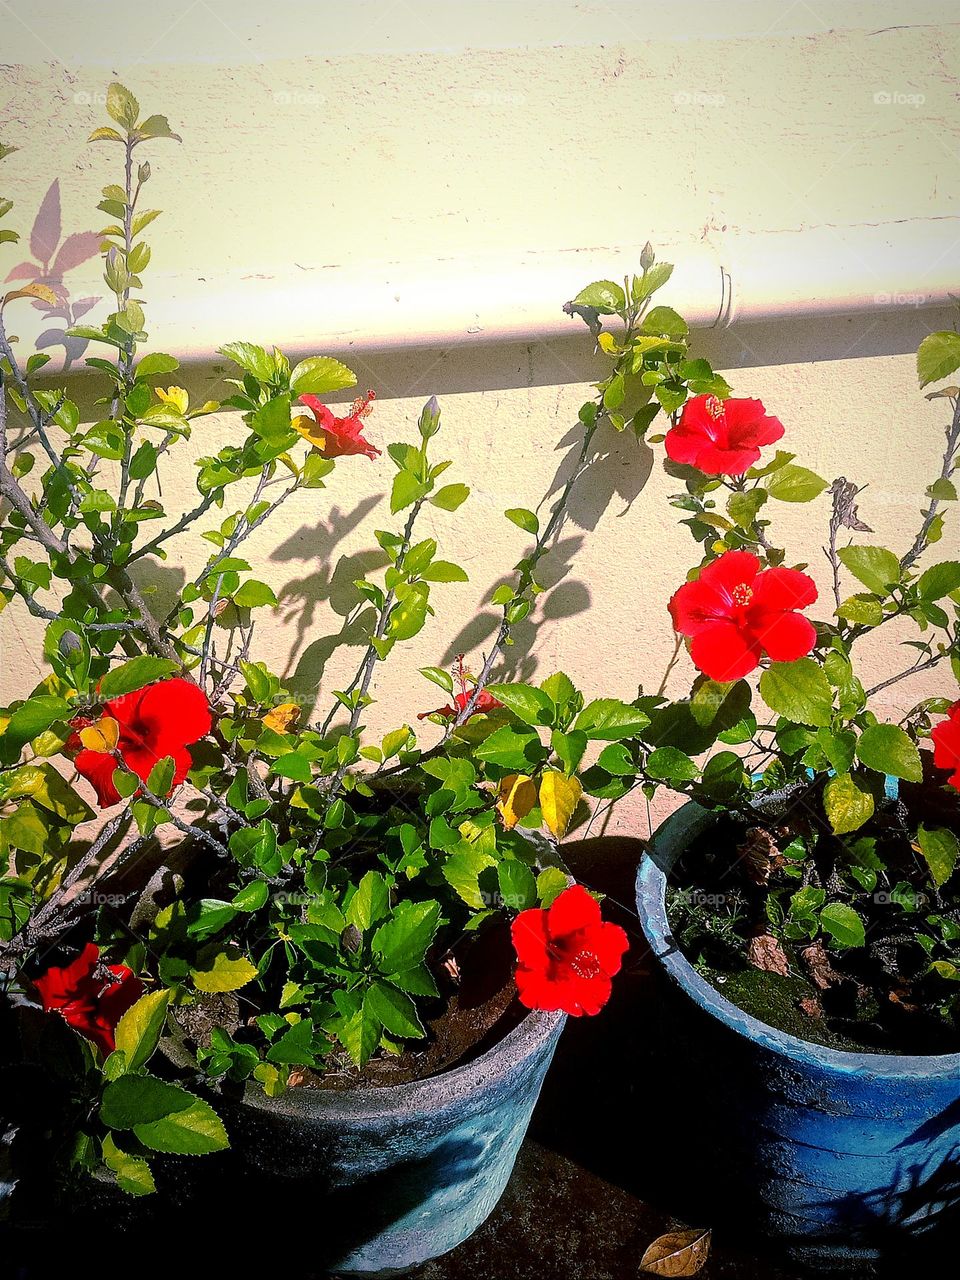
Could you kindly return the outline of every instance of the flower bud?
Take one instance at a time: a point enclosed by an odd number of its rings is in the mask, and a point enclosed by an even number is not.
[[[439,429],[440,407],[436,396],[431,396],[424,406],[419,421],[419,428],[421,436],[425,440],[436,434]]]

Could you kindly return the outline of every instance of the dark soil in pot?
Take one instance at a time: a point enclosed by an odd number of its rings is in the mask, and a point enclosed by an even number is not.
[[[828,901],[838,898],[837,869],[841,859],[848,859],[851,844],[821,832],[800,862],[791,862],[790,848],[797,826],[759,822],[724,813],[693,842],[672,871],[666,904],[672,931],[688,961],[726,998],[759,1020],[798,1038],[842,1051],[899,1054],[945,1054],[960,1050],[960,1023],[942,1009],[946,983],[928,974],[929,958],[916,936],[930,931],[929,916],[960,932],[960,896],[949,882],[935,893],[907,833],[918,820],[960,832],[960,801],[937,786],[900,784],[900,797],[885,804],[854,839],[870,840],[890,874],[857,895],[855,905],[866,926],[866,946],[828,949],[808,936],[790,937],[788,908],[792,894],[808,884],[825,890]]]

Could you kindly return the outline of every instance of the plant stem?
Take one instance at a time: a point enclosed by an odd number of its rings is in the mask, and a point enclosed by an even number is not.
[[[949,481],[957,464],[957,454],[960,447],[960,396],[958,396],[954,408],[952,420],[946,431],[946,443],[939,479]],[[933,497],[924,516],[923,523],[911,548],[901,560],[901,568],[906,569],[913,565],[926,548],[928,535],[940,505],[940,499]]]

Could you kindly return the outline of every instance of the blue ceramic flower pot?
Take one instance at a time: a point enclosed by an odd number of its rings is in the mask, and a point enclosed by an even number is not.
[[[690,802],[661,824],[637,874],[637,914],[650,947],[668,981],[664,1012],[668,1027],[649,1029],[663,1048],[653,1086],[677,1123],[671,1150],[679,1153],[681,1169],[664,1169],[666,1181],[686,1189],[686,1215],[753,1240],[764,1237],[796,1262],[821,1269],[838,1269],[849,1274],[860,1260],[910,1257],[912,1249],[960,1218],[960,1055],[914,1056],[838,1052],[777,1031],[735,1006],[695,972],[672,937],[664,903],[667,878],[679,855],[716,820],[711,813]]]
[[[272,1212],[265,1196],[313,1233],[318,1246],[314,1264],[340,1275],[387,1275],[402,1272],[447,1252],[470,1236],[490,1214],[505,1188],[565,1021],[563,1013],[532,1012],[486,1053],[468,1064],[433,1077],[401,1085],[348,1091],[296,1088],[273,1100],[249,1085],[242,1103],[224,1115],[234,1148],[249,1170],[251,1214]]]

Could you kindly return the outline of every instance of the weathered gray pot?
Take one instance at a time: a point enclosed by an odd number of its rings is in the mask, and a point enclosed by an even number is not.
[[[267,1098],[258,1087],[247,1086],[243,1102],[222,1111],[236,1156],[245,1164],[252,1197],[242,1197],[254,1214],[281,1202],[302,1229],[316,1231],[318,1265],[341,1275],[383,1275],[403,1271],[445,1253],[466,1239],[490,1214],[505,1188],[565,1021],[563,1013],[533,1012],[486,1053],[464,1066],[424,1080],[400,1085],[347,1091],[295,1088],[276,1099]],[[261,1194],[269,1185],[268,1204]]]

